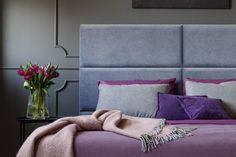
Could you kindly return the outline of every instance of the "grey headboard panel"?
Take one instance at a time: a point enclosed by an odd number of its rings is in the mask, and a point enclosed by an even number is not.
[[[236,25],[183,25],[184,55],[184,67],[236,67],[236,63],[235,59],[236,55]]]
[[[181,65],[181,25],[81,25],[80,32],[81,33],[80,38],[80,66],[83,67],[161,67],[159,66],[168,67],[175,67]]]
[[[96,25],[81,25],[80,32],[80,95],[80,105],[80,114],[85,114],[88,112],[95,110],[96,106],[98,93],[96,81],[102,79],[112,80],[139,79],[161,79],[175,77],[177,78],[177,93],[180,93],[182,80],[186,77],[215,79],[213,78],[229,78],[236,77],[236,25],[124,25],[106,25],[98,24]]]
[[[181,78],[181,69],[179,68],[170,68],[166,69],[160,68],[81,68],[80,71],[80,104],[81,102],[80,109],[82,111],[91,111],[95,109],[96,108],[98,91],[97,90],[97,80],[102,80],[100,79],[107,80],[119,80],[138,79],[136,80],[143,79],[149,79],[153,80],[158,79],[173,78],[177,78],[177,82],[180,82]]]

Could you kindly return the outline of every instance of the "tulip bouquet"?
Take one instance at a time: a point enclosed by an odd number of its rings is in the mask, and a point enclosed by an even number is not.
[[[55,83],[51,80],[58,77],[59,77],[59,73],[57,72],[58,66],[54,66],[50,64],[48,64],[44,66],[40,66],[37,64],[27,63],[29,64],[19,66],[19,68],[17,71],[18,74],[23,77],[25,81],[24,83],[24,87],[29,90],[30,90],[29,103],[28,101],[27,117],[33,119],[44,119],[50,116],[47,108],[45,104],[45,97],[48,92],[48,88]]]

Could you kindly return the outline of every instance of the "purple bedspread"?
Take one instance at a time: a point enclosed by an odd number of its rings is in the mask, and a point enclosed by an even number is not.
[[[236,157],[236,120],[231,120],[227,121],[170,121],[170,123],[182,127],[189,127],[198,128],[194,132],[194,136],[188,137],[170,142],[163,144],[158,148],[151,152],[145,153],[142,152],[141,149],[140,141],[135,139],[109,132],[95,131],[90,131],[80,132],[76,135],[75,142],[75,152],[77,157]]]

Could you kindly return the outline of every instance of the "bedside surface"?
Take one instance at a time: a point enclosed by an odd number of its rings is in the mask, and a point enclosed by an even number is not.
[[[16,120],[20,122],[34,123],[47,122],[52,122],[58,119],[63,118],[61,117],[51,117],[44,119],[32,119],[25,117],[17,117]]]
[[[32,119],[25,117],[17,117],[16,120],[17,121],[20,123],[20,144],[22,144],[25,139],[25,128],[26,124],[40,123],[44,124],[42,123],[50,123],[56,121],[56,120],[61,118],[63,117],[58,117],[58,116],[56,117],[51,117],[44,119]]]

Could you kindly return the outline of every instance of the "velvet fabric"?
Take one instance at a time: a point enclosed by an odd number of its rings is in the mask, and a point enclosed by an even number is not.
[[[230,119],[229,115],[226,113],[223,107],[224,104],[223,104],[221,100],[217,99],[213,99],[205,97],[192,97],[186,96],[184,97],[178,97],[180,104],[191,120],[192,119],[205,119],[203,120],[212,119],[210,120],[215,119],[215,120],[222,119]]]
[[[178,102],[178,97],[182,97],[184,96],[172,95],[173,94],[158,93],[158,103],[157,103],[159,106],[157,111],[156,114],[155,118],[164,118],[168,120],[184,120],[189,119],[189,117],[181,106],[179,100]]]

